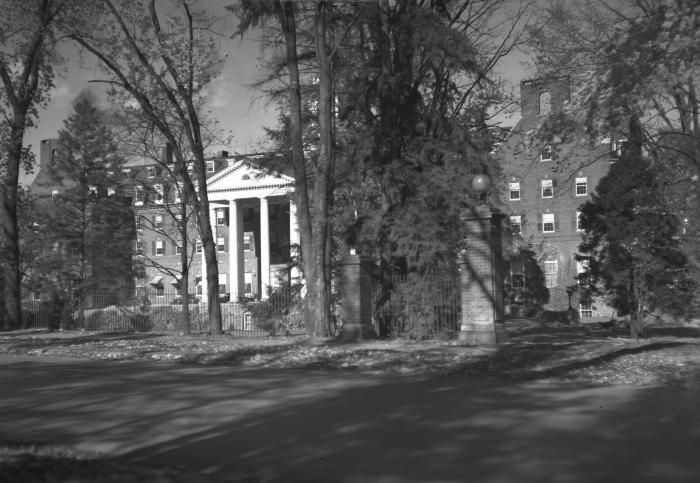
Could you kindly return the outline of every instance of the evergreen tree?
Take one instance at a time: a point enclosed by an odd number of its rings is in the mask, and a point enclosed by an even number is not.
[[[52,173],[59,186],[44,225],[48,246],[38,271],[48,274],[46,282],[70,293],[75,301],[82,305],[89,296],[92,302],[102,304],[116,302],[115,298],[131,286],[133,277],[132,260],[132,245],[134,237],[133,216],[128,198],[122,196],[120,169],[124,161],[101,114],[88,97],[83,96],[74,105],[74,113],[64,122],[65,128],[59,132],[60,149],[52,167]]]
[[[620,315],[630,315],[633,321],[642,321],[646,312],[660,311],[682,316],[692,308],[692,274],[681,246],[682,226],[677,215],[665,201],[659,170],[639,153],[626,153],[610,170],[597,186],[597,192],[581,208],[581,226],[586,231],[580,249],[583,255],[590,257],[587,276],[592,293],[605,293]]]

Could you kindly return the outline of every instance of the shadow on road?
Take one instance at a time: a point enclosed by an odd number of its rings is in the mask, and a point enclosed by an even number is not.
[[[205,472],[220,481],[249,477],[262,481],[420,482],[433,481],[511,482],[695,481],[700,468],[696,452],[700,444],[700,428],[697,411],[698,373],[695,369],[687,380],[696,382],[652,388],[626,386],[598,387],[451,376],[371,375],[347,372],[249,370],[227,367],[200,367],[90,361],[44,361],[1,358],[0,377],[11,390],[0,396],[0,432],[13,439],[65,443],[114,455],[117,461],[170,466]]]

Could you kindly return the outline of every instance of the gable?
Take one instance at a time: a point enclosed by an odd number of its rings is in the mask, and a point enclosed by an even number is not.
[[[281,174],[274,175],[270,174],[243,161],[235,161],[233,164],[210,178],[207,183],[207,191],[211,193],[215,192],[238,191],[255,191],[263,189],[278,188],[292,188],[294,183],[293,177]]]

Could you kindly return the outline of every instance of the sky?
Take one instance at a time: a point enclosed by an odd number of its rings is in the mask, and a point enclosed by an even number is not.
[[[260,45],[254,32],[242,38],[231,39],[229,34],[220,38],[221,54],[226,56],[225,63],[219,76],[212,81],[210,104],[213,116],[218,119],[223,129],[232,134],[232,143],[227,147],[220,146],[216,149],[226,149],[232,153],[254,153],[264,140],[264,127],[275,126],[277,115],[276,106],[268,105],[262,93],[251,87],[260,74]],[[63,128],[63,121],[72,114],[72,103],[81,91],[89,89],[100,96],[101,89],[99,84],[89,82],[100,77],[96,62],[87,55],[81,56],[74,46],[66,44],[62,46],[64,56],[67,60],[66,65],[59,72],[48,105],[39,111],[39,121],[37,126],[27,131],[25,135],[25,145],[30,145],[38,163],[32,173],[20,176],[20,184],[29,185],[36,175],[39,159],[40,140],[58,137],[58,131]],[[527,75],[527,69],[522,65],[523,55],[516,52],[505,59],[500,68],[501,73],[512,81],[514,86]],[[224,13],[223,7],[232,0],[208,0],[208,5],[220,15],[220,31],[231,33],[235,29],[236,19]]]

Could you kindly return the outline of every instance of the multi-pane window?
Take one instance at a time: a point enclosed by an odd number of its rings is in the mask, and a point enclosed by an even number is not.
[[[147,169],[147,174],[148,178],[154,178],[156,175],[156,167],[154,166],[148,166]]]
[[[135,218],[135,226],[136,230],[141,230],[143,229],[143,225],[142,218],[140,215],[136,215]]]
[[[542,198],[549,198],[553,197],[553,183],[551,179],[543,179],[542,181],[541,179],[541,184]]]
[[[576,261],[577,277],[577,283],[580,285],[585,285],[588,283],[589,275],[589,260],[585,259]]]
[[[581,213],[582,212],[578,211],[576,213],[576,231],[583,231],[583,228],[581,222]]]
[[[197,240],[196,243],[196,252],[198,253],[202,253],[202,244],[201,240]]]
[[[165,254],[165,249],[163,240],[160,240],[160,239],[155,241],[155,255],[157,256],[161,256]]]
[[[163,219],[162,215],[156,215],[154,218],[154,227],[157,229],[161,229],[163,225]]]
[[[553,213],[546,213],[542,215],[542,232],[547,233],[553,233],[555,230],[555,221]]]
[[[582,301],[580,304],[580,317],[583,318],[589,318],[593,317],[593,311],[592,302],[590,301]]]
[[[143,253],[143,241],[139,239],[137,239],[136,242],[136,254],[138,255],[142,255]]]
[[[585,177],[577,177],[575,180],[576,192],[576,196],[583,196],[588,194],[587,187],[587,178]]]
[[[224,252],[225,250],[225,241],[223,237],[217,237],[217,251],[220,252]]]
[[[553,159],[552,156],[552,146],[550,145],[544,145],[541,149],[541,161],[550,161]]]
[[[217,210],[216,211],[217,226],[225,226],[225,211],[221,209]]]
[[[520,187],[520,183],[518,182],[510,182],[509,185],[509,194],[510,200],[520,200],[521,198]]]
[[[206,164],[207,172],[209,172],[210,173],[215,171],[215,165],[214,161],[208,161]]]
[[[520,215],[510,215],[510,220],[511,232],[514,234],[520,234],[522,231],[522,216]]]
[[[145,199],[143,186],[135,186],[134,191],[135,189],[135,204],[139,205],[143,204]]]
[[[164,189],[162,184],[156,184],[154,185],[155,197],[155,202],[159,204],[162,204],[164,199]]]
[[[221,294],[225,294],[226,292],[226,288],[227,276],[225,273],[223,274],[220,273],[219,276],[218,293]]]
[[[545,261],[544,264],[545,280],[545,284],[547,288],[557,288],[558,270],[558,261]]]
[[[251,239],[250,235],[244,235],[243,240],[243,245],[244,251],[250,251],[251,249]]]
[[[175,253],[179,255],[180,254],[182,253],[182,239],[179,235],[175,243]]]

